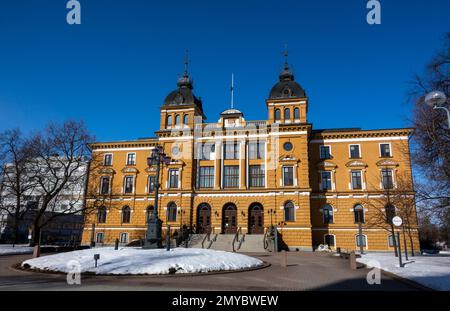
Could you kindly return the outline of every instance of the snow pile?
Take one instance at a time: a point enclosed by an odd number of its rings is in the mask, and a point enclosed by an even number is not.
[[[141,248],[134,248],[128,247],[115,250],[111,247],[96,248],[52,255],[28,260],[22,263],[22,267],[51,271],[66,272],[72,272],[79,262],[80,272],[92,272],[98,274],[113,274],[117,275],[126,274],[160,274],[183,273],[200,273],[218,271],[226,271],[257,267],[263,264],[261,260],[251,257],[245,255],[221,251],[202,249],[194,249],[177,248],[167,251],[164,249],[146,250]],[[95,268],[94,254],[99,254],[98,267]]]
[[[437,255],[431,256],[419,256],[409,257],[409,261],[405,261],[404,255],[402,258],[405,265],[403,268],[399,268],[399,259],[392,254],[386,254],[368,253],[357,259],[358,262],[366,264],[375,260],[380,264],[381,269],[395,274],[401,277],[412,280],[432,289],[450,291],[450,256],[441,256]]]
[[[0,244],[0,256],[5,255],[24,254],[32,253],[33,251],[33,249],[34,248],[23,245],[17,245],[14,247],[10,244]]]

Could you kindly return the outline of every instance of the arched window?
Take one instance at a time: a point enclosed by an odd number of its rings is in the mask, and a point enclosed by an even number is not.
[[[172,202],[168,204],[167,209],[167,221],[170,222],[175,222],[177,217],[177,205],[173,202]]]
[[[323,207],[323,214],[324,224],[329,224],[334,222],[333,209],[334,208],[330,205],[328,204]]]
[[[147,217],[146,218],[148,223],[148,221],[153,215],[154,211],[154,206],[148,206],[146,212]]]
[[[166,123],[167,127],[171,126],[172,124],[172,117],[170,114],[168,117],[167,115],[167,119]]]
[[[294,119],[300,119],[300,115],[299,108],[295,108],[294,111]]]
[[[280,109],[275,109],[274,115],[274,119],[277,120],[281,120],[281,113]]]
[[[385,206],[386,220],[387,223],[390,224],[392,223],[392,219],[396,216],[395,206],[391,205],[393,204],[389,204]]]
[[[290,109],[288,108],[287,107],[284,111],[284,118],[285,120],[289,120],[290,118]]]
[[[98,223],[106,223],[107,212],[106,207],[103,206],[98,209],[97,218]]]
[[[354,206],[354,217],[355,223],[364,223],[364,209],[362,205],[358,204]]]
[[[130,207],[126,206],[122,208],[122,223],[130,223],[131,215],[131,211]]]
[[[177,114],[175,117],[175,124],[178,125],[180,124],[180,119],[181,121],[180,115]]]
[[[184,125],[188,125],[189,119],[189,117],[186,113],[184,116],[183,123]]]
[[[295,221],[295,207],[293,202],[291,201],[289,201],[284,204],[284,220],[287,221]]]

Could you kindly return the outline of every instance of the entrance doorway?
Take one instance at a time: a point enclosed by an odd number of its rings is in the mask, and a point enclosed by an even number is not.
[[[263,234],[264,232],[264,212],[263,207],[262,205],[258,203],[253,203],[255,204],[250,205],[249,209],[248,226],[248,230],[249,234]]]
[[[237,209],[235,205],[231,203],[224,205],[223,211],[222,228],[222,232],[225,234],[233,234],[237,232]]]
[[[211,228],[211,209],[210,205],[206,203],[203,203],[198,206],[197,215],[197,233],[201,234],[210,232]]]

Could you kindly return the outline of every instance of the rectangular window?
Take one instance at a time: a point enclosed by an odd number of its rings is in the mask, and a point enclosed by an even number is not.
[[[136,165],[136,154],[134,153],[128,153],[127,156],[127,165]]]
[[[388,241],[389,247],[395,247],[394,242],[393,235],[389,235],[388,237]]]
[[[214,154],[215,150],[215,144],[213,143],[205,143],[200,145],[200,153],[199,158],[202,160],[211,160],[212,158],[212,154]]]
[[[104,157],[104,166],[111,166],[112,164],[112,154],[105,154]]]
[[[286,186],[293,186],[294,184],[294,168],[292,167],[283,167],[283,185]]]
[[[362,157],[360,155],[360,146],[358,145],[350,145],[350,158],[358,158]]]
[[[224,166],[224,188],[238,188],[239,186],[239,166]]]
[[[110,177],[102,177],[101,180],[101,184],[100,193],[103,195],[109,194],[110,188]]]
[[[331,147],[329,146],[320,146],[320,159],[331,159]]]
[[[125,194],[129,194],[133,193],[134,183],[134,177],[130,176],[126,176],[124,179],[124,192]]]
[[[199,188],[213,188],[214,186],[214,167],[200,167],[199,170]]]
[[[265,155],[265,143],[263,142],[249,142],[248,148],[249,158],[250,159],[264,159]]]
[[[351,179],[352,189],[357,190],[363,189],[362,188],[362,176],[361,171],[351,171]]]
[[[366,236],[364,235],[363,234],[361,239],[360,236],[361,235],[357,235],[355,236],[356,240],[356,244],[358,248],[359,247],[361,246],[361,241],[362,239],[362,246],[365,247],[367,246]]]
[[[393,189],[393,171],[390,169],[383,169],[382,172],[382,183],[383,189]]]
[[[332,189],[332,185],[331,172],[327,171],[323,171],[322,173],[321,171],[321,189],[324,190],[330,190]]]
[[[147,188],[148,186],[148,193],[153,193],[155,191],[156,181],[156,176],[152,175],[154,176],[148,176],[148,183]]]
[[[330,247],[334,247],[335,245],[335,239],[334,235],[328,235],[330,234],[326,235],[325,236],[324,241],[325,239],[325,244],[329,246]]]
[[[170,169],[169,172],[169,188],[178,188],[179,186],[179,170],[177,169]]]
[[[264,165],[253,165],[249,166],[249,186],[252,187],[264,187],[265,185],[265,176]]]
[[[226,160],[239,159],[239,143],[235,142],[225,142],[225,158]]]
[[[391,155],[390,144],[380,144],[380,153],[381,157],[391,157]]]
[[[99,231],[96,235],[96,242],[99,243],[103,243],[104,241],[104,233],[100,232]]]
[[[120,236],[120,243],[124,244],[128,243],[128,233],[121,233]]]

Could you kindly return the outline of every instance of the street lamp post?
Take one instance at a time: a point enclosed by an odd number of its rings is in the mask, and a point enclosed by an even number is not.
[[[445,110],[447,114],[448,124],[449,130],[450,128],[450,112],[448,108],[449,107],[444,107],[449,103],[447,99],[447,97],[443,92],[439,91],[432,91],[425,96],[425,103],[429,106],[434,108],[432,109],[441,109]]]
[[[146,240],[143,247],[147,249],[162,248],[162,222],[159,217],[158,213],[159,189],[160,183],[159,185],[161,162],[168,164],[171,160],[165,155],[161,146],[157,146],[157,147],[153,149],[151,156],[147,159],[148,167],[156,165],[156,178],[154,188],[155,193],[154,204],[155,208],[148,221],[147,227]]]

